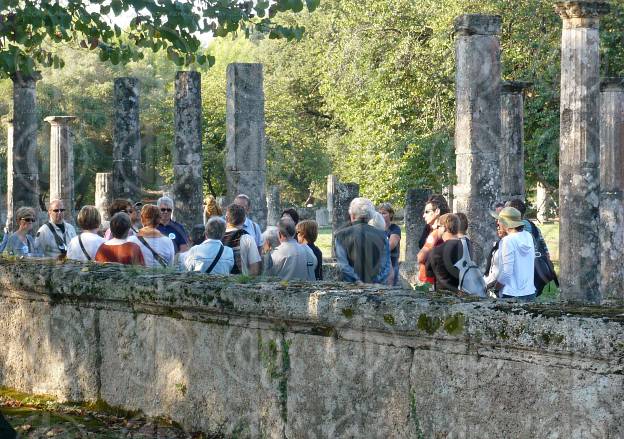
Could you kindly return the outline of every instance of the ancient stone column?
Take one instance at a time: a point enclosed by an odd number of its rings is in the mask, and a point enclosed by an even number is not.
[[[531,84],[526,82],[504,81],[501,88],[501,140],[499,152],[501,184],[501,200],[519,199],[525,201],[526,194],[524,164],[524,101],[523,92]]]
[[[599,66],[599,17],[609,11],[608,3],[601,1],[567,1],[556,3],[556,10],[563,20],[561,57],[559,199],[560,231],[559,249],[561,298],[565,300],[594,302],[599,300],[599,281],[600,251],[598,231],[599,219],[599,173],[598,169],[599,153]]]
[[[251,198],[251,218],[258,223],[264,229],[267,223],[267,206],[265,202],[266,161],[263,75],[262,64],[233,63],[227,66],[227,106],[226,110],[227,140],[226,172],[227,188],[227,193],[229,201],[242,192]]]
[[[549,197],[548,193],[545,186],[538,182],[536,186],[536,196],[535,201],[537,212],[537,220],[540,222],[544,222],[548,220],[548,213],[550,208]]]
[[[34,208],[37,213],[39,209],[39,183],[37,149],[37,133],[38,127],[36,93],[36,81],[41,78],[39,72],[29,76],[18,73],[12,76],[13,86],[13,101],[14,105],[12,126],[9,130],[9,135],[7,175],[7,224],[9,228],[14,228],[13,220],[15,211],[20,207],[27,206]]]
[[[63,200],[65,208],[65,220],[74,223],[74,159],[72,139],[72,135],[69,123],[77,118],[74,116],[51,116],[43,119],[51,125],[50,144],[50,183],[49,196],[50,200],[60,199]]]
[[[496,237],[494,220],[488,213],[492,205],[499,197],[500,181],[498,147],[500,143],[500,73],[501,73],[499,36],[501,27],[501,20],[500,16],[480,15],[462,15],[455,19],[456,45],[456,110],[455,143],[457,184],[454,188],[454,212],[463,212],[467,215],[469,223],[468,233],[472,240],[475,260],[482,265],[485,260],[485,253]]]
[[[267,226],[276,226],[280,218],[281,210],[280,195],[279,186],[270,186],[266,196],[267,198]]]
[[[325,208],[320,208],[315,211],[315,219],[318,225],[318,227],[326,227],[328,226],[330,222],[329,211]]]
[[[139,79],[130,77],[115,78],[114,85],[114,116],[113,139],[113,198],[128,198],[134,201],[140,200],[142,194],[140,173],[141,151],[139,111]]]
[[[624,145],[624,78],[610,78],[603,81],[601,85],[600,142],[600,225],[599,229],[601,249],[600,258],[600,291],[603,302],[622,301],[624,297]]]
[[[330,220],[333,216],[333,212],[334,196],[336,184],[338,183],[338,179],[336,175],[330,174],[327,178],[327,208],[329,215]]]
[[[113,195],[113,177],[112,173],[108,172],[106,173],[96,173],[95,190],[95,205],[100,213],[102,221],[110,221],[109,212],[109,208],[114,198]]]
[[[425,189],[408,189],[406,194],[405,209],[405,249],[406,249],[405,258],[405,262],[415,262],[418,253],[420,249],[419,240],[426,224],[423,218],[424,209],[428,198],[432,194],[431,190]]]
[[[350,224],[349,205],[353,199],[359,197],[359,185],[355,183],[336,183],[334,188],[332,212],[332,257],[335,257],[334,243],[334,238],[337,232]]]
[[[173,151],[173,173],[174,179],[172,190],[174,203],[175,219],[184,225],[189,232],[195,224],[203,224],[203,189],[202,166],[203,161],[202,150],[202,119],[201,96],[201,76],[199,72],[191,71],[177,71],[175,82],[175,113],[174,117],[175,131],[175,141]]]

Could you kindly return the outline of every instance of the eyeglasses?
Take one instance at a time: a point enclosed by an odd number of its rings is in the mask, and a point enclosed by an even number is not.
[[[161,208],[160,210],[162,213],[171,212],[174,210],[170,208]]]
[[[26,222],[33,222],[36,220],[33,218],[20,218],[20,220],[22,220]]]
[[[52,212],[56,213],[61,212],[65,212],[66,209],[62,208],[64,209],[52,209]]]

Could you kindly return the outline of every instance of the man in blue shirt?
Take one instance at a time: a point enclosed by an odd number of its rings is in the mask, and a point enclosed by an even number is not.
[[[260,253],[262,252],[262,248],[264,244],[264,240],[262,236],[262,232],[260,226],[256,223],[249,217],[249,213],[251,208],[251,203],[250,199],[247,195],[243,194],[239,194],[234,200],[234,204],[239,205],[245,209],[246,216],[243,228],[247,233],[253,237]]]
[[[172,220],[173,206],[173,201],[170,197],[163,196],[157,200],[157,205],[161,212],[160,223],[157,228],[164,236],[168,236],[173,242],[175,250],[175,253],[186,252],[189,248],[189,243],[188,236],[182,224],[176,222]]]

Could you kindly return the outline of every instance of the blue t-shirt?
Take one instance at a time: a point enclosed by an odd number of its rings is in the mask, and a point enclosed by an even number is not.
[[[174,221],[170,221],[166,226],[161,224],[159,224],[157,228],[164,236],[168,236],[173,242],[175,250],[175,253],[178,253],[181,245],[188,244],[188,236],[182,224],[178,223]]]

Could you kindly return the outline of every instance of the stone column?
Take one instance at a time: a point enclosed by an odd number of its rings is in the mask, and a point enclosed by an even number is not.
[[[142,194],[140,170],[141,152],[139,110],[139,79],[130,77],[115,78],[114,85],[114,116],[113,139],[113,198],[128,198],[134,201],[140,200]]]
[[[227,106],[226,110],[227,140],[226,174],[228,199],[232,200],[236,195],[243,193],[249,196],[252,202],[250,217],[264,229],[267,223],[267,206],[265,202],[266,161],[263,75],[262,64],[254,64],[234,63],[227,66]]]
[[[469,223],[468,233],[472,239],[476,263],[484,264],[486,250],[496,238],[495,221],[488,213],[493,204],[499,197],[500,182],[498,149],[500,142],[500,72],[501,74],[499,37],[501,26],[500,16],[480,15],[463,15],[455,19],[456,45],[456,112],[455,141],[457,184],[454,188],[454,212],[463,212],[467,215]]]
[[[280,218],[281,210],[280,195],[279,186],[270,186],[267,195],[267,226],[276,226]]]
[[[332,258],[335,258],[334,242],[334,238],[337,232],[350,224],[349,205],[353,199],[359,197],[359,185],[355,183],[336,183],[334,188],[332,212]]]
[[[189,232],[195,224],[203,224],[203,189],[202,166],[203,162],[202,149],[202,119],[201,96],[201,76],[199,72],[191,71],[177,71],[175,82],[175,114],[174,118],[175,130],[175,142],[173,150],[173,172],[174,180],[172,189],[176,220],[184,225]]]
[[[548,220],[548,213],[550,209],[549,195],[548,194],[545,186],[538,182],[536,186],[536,202],[537,216],[537,220],[542,223]]]
[[[95,206],[100,213],[103,222],[110,221],[109,212],[109,208],[113,200],[113,174],[109,172],[107,173],[96,173],[95,190]]]
[[[50,200],[59,199],[63,200],[65,208],[65,221],[73,223],[75,217],[74,204],[74,159],[72,139],[72,135],[69,123],[77,118],[73,116],[51,116],[43,119],[51,125],[50,144],[50,185],[49,194]]]
[[[524,164],[524,101],[523,94],[525,89],[532,84],[524,82],[504,81],[501,88],[501,140],[499,152],[501,183],[501,200],[519,199],[525,201],[526,196]]]
[[[327,208],[329,215],[329,219],[333,218],[333,213],[334,195],[337,182],[338,184],[338,179],[336,175],[330,174],[327,178]]]
[[[599,173],[598,169],[599,153],[599,81],[599,24],[600,16],[608,12],[609,4],[602,1],[568,1],[556,3],[556,10],[563,20],[561,60],[559,198],[560,232],[560,276],[561,296],[562,300],[595,302],[599,300],[599,277],[600,255],[598,227],[599,223]]]
[[[420,249],[419,242],[420,237],[426,224],[423,218],[424,209],[428,198],[432,194],[431,190],[425,189],[408,189],[406,194],[405,209],[405,250],[406,248],[405,259],[406,262],[415,262],[418,253]]]
[[[600,291],[603,301],[622,301],[624,297],[624,145],[624,78],[609,78],[601,83],[600,144],[600,242],[601,246],[600,261]]]
[[[9,127],[8,163],[7,168],[7,224],[9,228],[14,229],[13,219],[15,211],[20,207],[27,206],[34,208],[39,213],[39,183],[37,149],[37,133],[38,127],[36,93],[36,81],[42,78],[38,72],[29,77],[18,73],[12,76],[13,86],[13,101],[14,105],[12,127]]]

